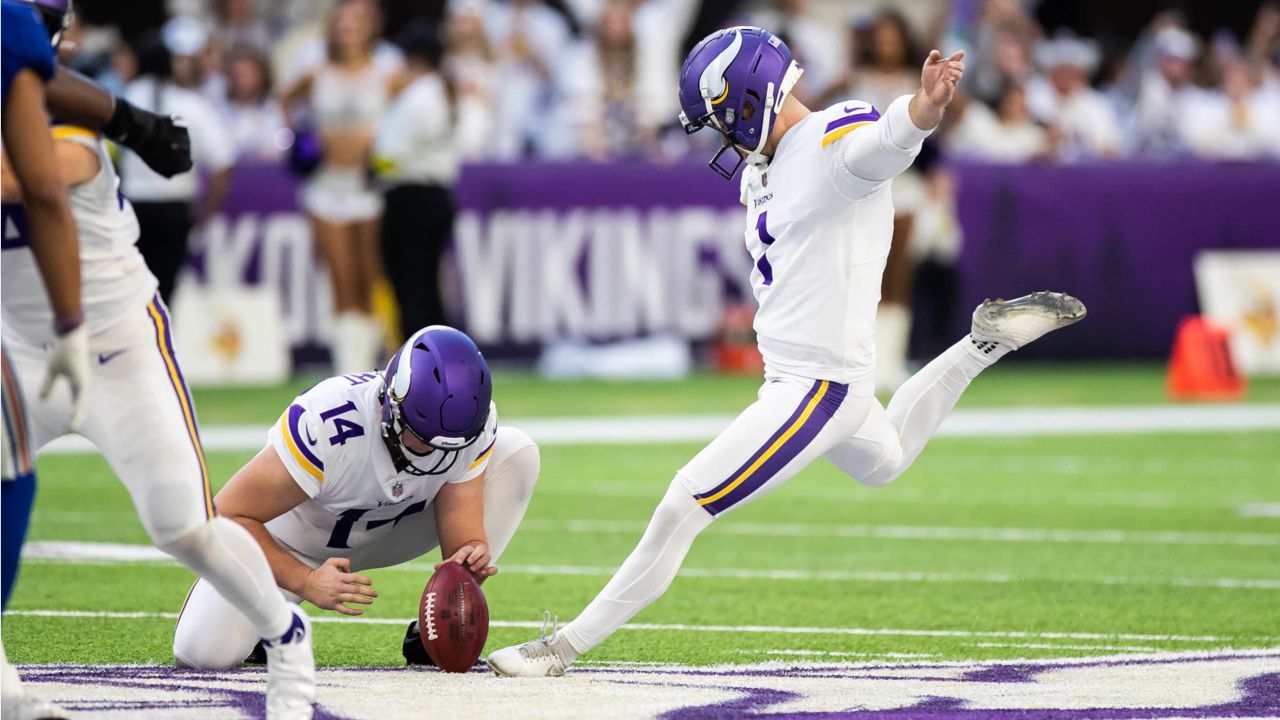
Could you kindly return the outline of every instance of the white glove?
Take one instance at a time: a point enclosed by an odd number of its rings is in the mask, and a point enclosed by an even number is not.
[[[75,430],[81,424],[87,412],[89,365],[88,334],[87,324],[81,323],[78,327],[58,337],[55,342],[53,351],[39,395],[40,399],[46,399],[58,377],[65,376],[70,384],[73,406],[69,430]]]

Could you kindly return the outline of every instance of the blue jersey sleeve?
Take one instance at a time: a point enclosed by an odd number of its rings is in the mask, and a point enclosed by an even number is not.
[[[53,77],[55,70],[54,54],[49,37],[34,8],[30,5],[12,0],[3,0],[2,16],[0,16],[0,69],[3,75],[3,98],[6,103],[13,78],[23,69],[33,70],[42,80],[47,81]]]

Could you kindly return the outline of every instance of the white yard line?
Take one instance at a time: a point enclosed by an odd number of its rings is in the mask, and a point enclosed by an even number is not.
[[[1246,503],[1240,505],[1237,509],[1237,514],[1242,517],[1280,518],[1280,503]]]
[[[751,522],[728,520],[714,525],[707,532],[740,535],[782,537],[859,538],[910,540],[960,540],[1002,542],[1021,542],[1182,545],[1280,546],[1280,533],[1254,533],[1195,531],[1154,531],[1111,529],[1074,529],[891,525]],[[566,533],[589,533],[639,535],[647,525],[642,521],[572,520],[562,522],[530,519],[522,523],[521,530]]]
[[[1250,430],[1280,430],[1280,404],[1191,406],[1163,405],[1147,406],[1075,406],[957,410],[948,417],[939,430],[939,437],[1007,437],[1118,434],[1232,432]],[[706,441],[718,435],[736,416],[735,415],[664,415],[561,418],[504,418],[502,422],[521,428],[542,445],[639,444]],[[205,425],[200,431],[205,450],[248,451],[260,449],[265,443],[267,427],[255,425]],[[92,445],[82,438],[70,435],[53,442],[44,452],[57,454],[93,452]]]
[[[1091,651],[1096,650],[1138,652],[1156,652],[1161,649],[1153,646],[1087,645],[1039,643],[1009,643],[976,642],[967,644],[975,647],[994,648],[1041,649],[1050,649],[1055,650],[1062,649]]]
[[[752,580],[786,580],[838,582],[949,583],[1005,584],[1032,581],[1043,581],[1111,585],[1142,585],[1262,590],[1280,590],[1280,579],[1253,578],[1175,577],[1145,576],[1031,576],[1008,573],[953,573],[894,571],[853,571],[784,569],[707,568],[682,568],[678,574],[683,577]],[[172,559],[152,546],[110,543],[35,541],[24,546],[23,561],[95,565],[112,565],[134,563],[176,565]],[[514,575],[611,577],[617,568],[606,566],[557,565],[513,565],[501,565],[502,573]],[[408,572],[429,575],[435,566],[429,562],[412,562],[382,569],[378,572]]]
[[[1211,635],[1148,634],[1075,632],[1041,632],[1010,630],[961,630],[782,626],[745,625],[741,626],[678,624],[629,623],[620,629],[630,631],[734,633],[816,635],[976,638],[1046,639],[1116,641],[1208,643],[1220,643],[1241,640],[1270,643],[1280,641],[1280,638],[1261,636],[1239,638]],[[87,619],[177,619],[177,612],[68,611],[59,610],[11,610],[3,612],[5,616]],[[313,623],[390,625],[407,625],[413,618],[338,617],[324,615],[311,617]],[[490,622],[490,627],[529,629],[542,629],[543,621],[494,621]]]
[[[811,656],[830,657],[852,657],[868,659],[877,658],[912,659],[932,658],[939,657],[939,654],[927,653],[900,653],[888,652],[882,653],[864,652],[828,651],[790,649],[756,650],[741,649],[734,651],[738,654],[751,655]],[[1105,649],[1106,646],[1097,646],[1097,649]]]

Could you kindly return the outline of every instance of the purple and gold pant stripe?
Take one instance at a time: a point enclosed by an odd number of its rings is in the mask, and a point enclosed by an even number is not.
[[[12,369],[7,353],[3,351],[2,356],[4,430],[10,451],[14,457],[5,459],[6,480],[13,478],[7,477],[9,468],[13,467],[15,477],[31,474],[34,470],[28,433],[26,423],[24,400]]]
[[[186,429],[200,469],[204,507],[207,519],[216,515],[213,503],[206,461],[200,440],[194,405],[179,366],[174,350],[171,329],[171,323],[167,310],[157,294],[148,305],[147,310],[155,328],[157,345],[181,411]]]
[[[847,394],[849,386],[820,379],[814,383],[787,421],[726,480],[711,490],[693,497],[711,514],[717,515],[745,499],[769,481],[801,452],[820,432],[839,408]]]

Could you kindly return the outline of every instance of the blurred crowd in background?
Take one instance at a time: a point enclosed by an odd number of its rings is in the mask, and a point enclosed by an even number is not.
[[[949,119],[942,146],[950,151],[1003,163],[1046,157],[1068,162],[1099,158],[1194,156],[1233,159],[1280,158],[1280,4],[1263,3],[1246,32],[1188,27],[1187,18],[1175,10],[1156,13],[1138,37],[1106,45],[1036,22],[1035,3],[1016,0],[961,0],[933,3],[929,21],[913,24],[900,11],[857,3],[842,25],[829,23],[832,3],[786,0],[700,3],[696,0],[453,0],[419,3],[441,39],[437,71],[447,82],[459,156],[465,160],[537,158],[678,157],[690,150],[675,125],[674,79],[693,25],[759,24],[784,37],[807,71],[798,95],[813,108],[856,96],[884,107],[893,96],[913,90],[927,48],[966,49],[970,67],[964,87],[969,102]],[[289,128],[316,122],[307,96],[291,93],[300,79],[329,64],[354,69],[369,63],[367,82],[388,87],[370,119],[387,109],[407,70],[405,25],[388,28],[380,0],[266,2],[262,0],[168,0],[170,21],[150,30],[81,23],[76,65],[119,90],[158,72],[147,44],[160,41],[173,57],[172,82],[196,91],[215,108],[238,156],[279,158],[291,145]]]

